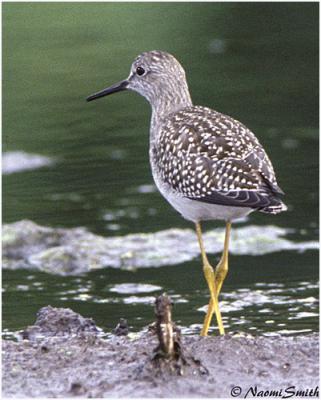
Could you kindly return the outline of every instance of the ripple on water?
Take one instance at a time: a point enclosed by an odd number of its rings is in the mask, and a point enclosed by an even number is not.
[[[314,282],[304,282],[303,286],[301,281],[293,287],[280,289],[284,284],[270,283],[265,285],[261,283],[253,285],[261,289],[254,290],[247,288],[242,288],[234,291],[222,293],[220,304],[220,308],[223,315],[228,315],[231,325],[249,325],[244,329],[254,330],[261,334],[271,335],[272,333],[264,329],[264,325],[274,332],[272,334],[284,334],[289,335],[294,334],[301,334],[312,331],[312,329],[302,329],[298,326],[298,330],[290,329],[284,329],[285,326],[293,326],[291,320],[301,321],[300,324],[305,324],[305,320],[310,319],[317,319],[319,315],[318,310],[318,299],[313,296],[308,296],[301,298],[292,297],[292,293],[300,286],[306,290],[314,289],[319,286]],[[204,313],[208,310],[206,305],[197,309]],[[252,320],[244,319],[243,313]]]
[[[160,286],[150,284],[132,283],[124,283],[120,284],[117,284],[110,288],[109,290],[110,292],[114,292],[120,294],[127,294],[144,293],[148,293],[158,291],[162,289],[162,287]]]
[[[54,159],[44,156],[36,154],[32,154],[21,151],[14,151],[10,152],[5,152],[2,156],[2,174],[10,174],[20,172],[27,170],[31,170],[54,164]]]
[[[154,304],[155,302],[155,297],[153,296],[128,296],[123,299],[123,303],[126,304]]]
[[[298,329],[290,329],[291,324],[290,320],[298,320],[303,321],[308,318],[318,318],[318,298],[309,295],[301,298],[293,298],[292,291],[298,286],[305,287],[307,291],[312,288],[318,287],[318,285],[312,282],[305,282],[304,285],[296,284],[292,287],[287,287],[282,283],[267,283],[264,288],[264,283],[255,286],[260,289],[242,288],[234,291],[222,293],[222,299],[220,303],[224,324],[227,329],[233,330],[233,327],[243,327],[242,330],[271,335],[271,330],[276,335],[281,335],[302,334],[313,330],[310,329],[301,329],[299,324]],[[115,303],[122,303],[134,306],[141,304],[149,305],[153,305],[158,291],[162,289],[160,286],[136,283],[125,283],[112,286],[109,291],[122,297],[110,298],[109,302]],[[201,324],[193,324],[181,328],[184,334],[192,334],[199,333]],[[180,304],[189,303],[190,299],[187,299],[176,293],[169,293],[175,304]],[[207,306],[203,306],[197,310],[205,313],[207,310]],[[155,293],[153,296],[146,296],[146,293]],[[211,330],[216,333],[215,323]],[[98,302],[100,301],[97,297],[93,301]],[[284,317],[287,321],[285,324]],[[104,302],[108,302],[105,298]],[[175,318],[179,318],[179,314]],[[289,329],[285,328],[289,325]]]

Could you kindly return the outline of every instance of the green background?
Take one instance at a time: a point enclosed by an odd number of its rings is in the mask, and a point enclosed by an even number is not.
[[[54,157],[57,161],[55,166],[3,176],[3,221],[7,223],[27,218],[43,225],[68,227],[85,226],[92,231],[105,236],[120,235],[136,232],[153,232],[173,227],[184,228],[192,226],[172,210],[156,191],[142,193],[141,185],[152,185],[148,161],[148,139],[150,108],[146,100],[133,93],[123,93],[92,103],[85,103],[88,95],[128,76],[131,62],[140,52],[154,49],[165,50],[175,55],[185,68],[194,104],[208,105],[241,121],[254,131],[272,159],[289,211],[276,217],[254,214],[244,224],[272,224],[291,229],[290,238],[301,241],[318,240],[318,3],[222,3],[3,3],[3,151],[20,150]],[[178,266],[129,272],[109,269],[74,278],[60,278],[32,272],[3,271],[3,327],[11,332],[33,322],[35,313],[42,305],[69,306],[87,316],[91,316],[104,328],[109,329],[116,324],[119,316],[126,316],[135,330],[144,326],[154,317],[151,304],[123,304],[123,296],[108,292],[111,285],[124,282],[151,283],[188,300],[176,307],[178,322],[187,327],[201,322],[202,316],[197,308],[207,303],[207,292],[199,260]],[[223,291],[227,293],[243,288],[254,290],[258,281],[267,285],[283,283],[285,293],[293,298],[317,296],[318,254],[314,251],[299,253],[287,251],[258,257],[246,256],[231,256],[229,276]],[[237,323],[244,314],[248,320],[242,329],[257,328],[259,333],[280,330],[284,324],[292,331],[318,330],[317,318],[307,317],[290,320],[287,307],[272,303],[269,309],[281,326],[266,324],[258,304],[228,315],[231,328],[238,329]],[[88,285],[88,299],[80,301],[77,296]],[[105,304],[97,304],[95,299],[98,294],[107,299]],[[211,222],[205,228],[221,226],[218,222]],[[308,308],[297,309],[297,314],[308,312]],[[300,284],[305,291],[295,290]]]

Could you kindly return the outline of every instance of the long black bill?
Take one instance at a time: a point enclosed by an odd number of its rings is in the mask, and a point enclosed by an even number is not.
[[[86,99],[88,102],[117,92],[122,91],[126,89],[129,83],[127,80],[125,80],[120,82],[119,82],[109,87],[91,95]]]

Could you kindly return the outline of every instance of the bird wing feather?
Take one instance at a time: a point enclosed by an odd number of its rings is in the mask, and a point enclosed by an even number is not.
[[[188,198],[214,204],[259,208],[266,207],[280,203],[278,196],[283,193],[277,184],[273,167],[265,151],[253,133],[241,123],[230,117],[210,109],[202,107],[190,107],[173,114],[162,128],[157,144],[153,149],[159,170],[164,180],[172,186],[175,190]]]

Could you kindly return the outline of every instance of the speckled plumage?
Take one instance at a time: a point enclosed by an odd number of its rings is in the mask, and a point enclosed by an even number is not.
[[[237,120],[206,107],[194,106],[189,92],[184,70],[178,61],[170,54],[160,51],[151,51],[139,55],[132,64],[130,75],[126,80],[90,97],[89,100],[124,89],[136,91],[147,99],[152,107],[152,115],[150,133],[150,162],[155,183],[162,194],[185,218],[197,222],[206,219],[218,219],[233,220],[256,210],[269,213],[279,213],[287,208],[279,198],[283,193],[277,184],[273,167],[266,153],[253,133]]]
[[[271,162],[254,134],[241,123],[229,117],[208,108],[197,106],[189,106],[168,116],[160,128],[156,139],[151,148],[152,164],[163,181],[170,185],[174,190],[190,199],[221,205],[249,207],[269,212],[275,212],[280,203],[277,195],[282,193],[276,182],[274,171]]]

